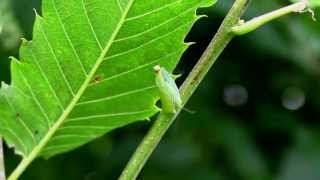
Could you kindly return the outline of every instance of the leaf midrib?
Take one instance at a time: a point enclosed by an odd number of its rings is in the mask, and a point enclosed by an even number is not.
[[[92,69],[79,89],[67,107],[63,112],[59,118],[49,130],[46,134],[27,156],[23,158],[23,159],[18,166],[14,171],[9,178],[10,179],[13,177],[18,177],[20,173],[36,158],[43,148],[44,148],[51,138],[67,118],[74,108],[75,106],[78,102],[93,78],[104,59],[104,58],[110,49],[120,30],[126,20],[126,18],[135,0],[130,0],[126,8],[123,12],[121,11],[122,15],[119,22],[114,31],[110,39],[101,53],[97,60]],[[119,5],[119,9],[123,9],[120,4]]]

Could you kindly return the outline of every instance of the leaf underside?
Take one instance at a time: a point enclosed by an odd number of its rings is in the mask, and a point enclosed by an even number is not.
[[[36,149],[40,150],[37,156],[48,157],[74,149],[114,129],[139,120],[143,120],[155,114],[159,109],[154,105],[158,98],[158,94],[154,83],[153,66],[159,64],[172,71],[188,45],[183,40],[197,18],[196,13],[197,8],[213,5],[213,0],[43,0],[43,17],[37,16],[34,27],[32,41],[23,40],[19,53],[20,61],[13,58],[11,63],[12,79],[11,85],[2,84],[0,92],[0,133],[5,139],[8,145],[15,147],[15,151],[25,157]]]

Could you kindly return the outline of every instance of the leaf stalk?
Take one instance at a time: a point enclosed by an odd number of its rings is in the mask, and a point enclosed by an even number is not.
[[[313,12],[308,9],[308,4],[309,4],[308,0],[303,0],[298,2],[282,8],[275,10],[265,14],[258,17],[253,18],[253,19],[246,22],[243,21],[245,20],[240,20],[237,25],[232,28],[232,32],[236,35],[243,35],[253,31],[265,24],[271,21],[286,15],[293,13],[301,13],[306,11]]]

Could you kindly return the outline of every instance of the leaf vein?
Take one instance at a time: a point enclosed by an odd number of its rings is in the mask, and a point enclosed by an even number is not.
[[[41,29],[41,32],[44,37],[45,40],[48,45],[48,46],[53,57],[54,58],[59,70],[59,71],[61,74],[69,90],[73,97],[75,95],[72,88],[71,87],[70,83],[69,82],[66,77],[65,73],[64,73],[57,57],[54,51],[53,50],[51,43],[50,43],[46,34],[43,29],[43,27],[39,28]]]
[[[125,12],[124,11],[121,5],[120,0],[116,0],[117,2],[117,4],[121,13]]]
[[[41,74],[45,80],[49,87],[49,88],[53,94],[58,103],[61,110],[65,109],[64,108],[61,101],[58,97],[55,90],[53,88],[46,75],[43,70],[38,61],[39,61],[39,60],[35,54],[34,53],[32,48],[30,46],[30,52],[32,56],[35,60],[36,63],[35,63],[39,70]]]
[[[153,32],[152,31],[157,29],[162,26],[164,26],[175,20],[183,15],[184,15],[189,12],[193,10],[195,8],[193,7],[191,8],[190,8],[181,13],[180,14],[168,19],[165,21],[157,25],[142,32],[129,36],[120,38],[115,40],[115,42],[128,41],[126,40],[137,38],[146,34],[149,32]]]
[[[48,115],[39,101],[38,97],[37,97],[32,88],[29,82],[22,72],[21,71],[19,66],[18,68],[17,68],[21,75],[21,76],[26,84],[28,89],[30,93],[33,98],[32,99],[36,104],[46,120],[46,122],[49,129],[51,126],[51,121]]]
[[[110,100],[121,97],[134,94],[138,93],[152,89],[153,89],[157,86],[154,85],[152,86],[146,87],[134,90],[129,91],[122,93],[121,93],[114,95],[101,98],[78,103],[76,106],[84,105],[89,104],[101,102]]]
[[[54,141],[61,139],[76,138],[95,138],[95,136],[93,135],[86,135],[80,134],[82,135],[78,134],[61,134],[63,135],[58,135],[53,137],[51,140],[51,142]]]
[[[60,25],[63,31],[63,33],[67,40],[72,50],[74,55],[76,56],[77,60],[79,63],[83,72],[85,75],[86,76],[88,75],[87,71],[86,71],[82,62],[79,56],[79,55],[76,50],[69,35],[66,30],[64,23],[62,21],[61,16],[58,11],[55,4],[55,0],[52,0],[53,6],[55,13],[56,14]]]
[[[141,44],[141,45],[131,49],[127,50],[123,52],[119,53],[109,56],[107,56],[104,60],[104,61],[107,60],[115,58],[121,56],[125,55],[138,50],[150,44],[152,44],[152,43],[164,38],[167,36],[172,35],[170,34],[174,33],[182,28],[186,25],[190,23],[190,22],[186,23],[185,23],[179,26],[179,27],[160,36],[151,40]]]
[[[129,74],[136,71],[147,67],[158,62],[160,62],[160,61],[170,57],[178,52],[182,51],[181,50],[177,50],[165,55],[166,56],[161,56],[161,57],[155,60],[148,63],[143,64],[138,66],[135,68],[125,71],[109,77],[102,80],[96,83],[93,83],[88,86],[95,86],[100,84],[111,80],[117,78],[121,77],[121,76]]]
[[[98,39],[97,35],[94,29],[91,21],[88,14],[86,6],[84,2],[84,0],[81,0],[81,2],[84,12],[85,16],[90,27],[91,31],[92,32],[95,39],[101,51],[103,50],[103,48],[99,40]]]
[[[169,3],[163,6],[152,10],[144,13],[142,14],[127,18],[126,22],[127,21],[131,21],[133,20],[142,18],[148,15],[150,15],[154,13],[158,12],[171,6],[177,4],[177,3],[182,1],[183,0],[178,0],[176,1],[172,2],[174,3]]]
[[[60,131],[63,131],[65,129],[73,129],[71,130],[80,129],[99,129],[106,130],[104,129],[109,128],[113,126],[95,126],[89,125],[91,126],[83,125],[68,125],[70,126],[65,126],[61,128],[60,127]]]
[[[145,110],[141,111],[129,112],[116,113],[112,113],[104,114],[94,115],[79,117],[69,118],[71,119],[66,120],[66,122],[70,122],[75,121],[91,119],[96,118],[113,117],[121,116],[134,115],[140,114],[148,112],[150,112],[150,110]]]
[[[30,127],[26,124],[24,122],[20,117],[17,117],[18,121],[22,126],[23,127],[25,128],[32,140],[34,144],[36,144],[36,140],[33,133],[32,132]],[[4,97],[8,104],[12,110],[13,112],[17,113],[16,109],[15,108],[12,104],[8,98],[6,94],[4,94]]]

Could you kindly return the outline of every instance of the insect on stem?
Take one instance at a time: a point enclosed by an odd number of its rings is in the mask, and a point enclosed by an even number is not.
[[[182,104],[181,96],[180,95],[179,90],[174,80],[172,75],[164,68],[163,68],[159,65],[158,65],[154,67],[155,75],[155,82],[158,88],[159,92],[159,94],[162,106],[162,111],[165,113],[174,113],[174,114],[181,108]]]

